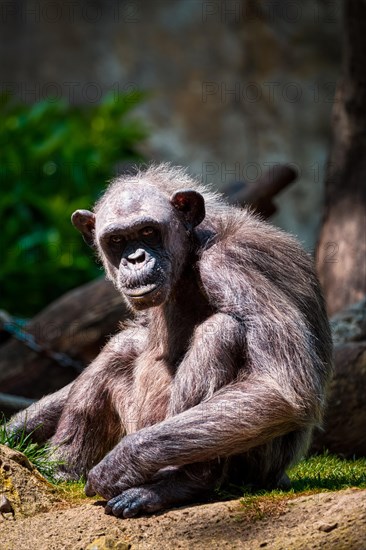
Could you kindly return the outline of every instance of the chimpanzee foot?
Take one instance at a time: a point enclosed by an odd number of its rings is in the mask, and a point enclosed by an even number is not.
[[[105,510],[105,514],[112,514],[117,517],[130,518],[139,515],[149,514],[164,509],[168,504],[159,492],[159,489],[154,485],[147,485],[129,489],[108,501]]]

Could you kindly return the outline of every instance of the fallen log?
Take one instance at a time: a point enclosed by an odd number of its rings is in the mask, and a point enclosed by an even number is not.
[[[17,411],[28,407],[36,401],[36,400],[10,394],[0,393],[0,410],[4,409],[13,411]]]
[[[263,217],[268,218],[276,212],[277,208],[273,200],[275,196],[291,184],[297,178],[297,173],[292,167],[287,165],[275,164],[254,183],[242,182],[232,183],[226,190],[229,202],[240,206],[250,205],[252,209]]]
[[[118,323],[124,320],[130,315],[120,296],[111,284],[103,279],[98,279],[65,294],[37,315],[26,327],[27,333],[31,334],[39,345],[66,354],[76,361],[86,366],[97,355],[109,336],[118,331]],[[0,347],[0,391],[29,398],[38,398],[45,394],[56,390],[72,381],[78,373],[70,366],[61,366],[45,354],[34,351],[21,342],[12,338]]]

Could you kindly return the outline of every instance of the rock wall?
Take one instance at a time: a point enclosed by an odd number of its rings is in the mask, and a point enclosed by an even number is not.
[[[300,172],[298,183],[280,197],[281,211],[273,218],[276,223],[298,235],[310,249],[314,246],[321,212],[323,170],[329,146],[331,104],[340,67],[341,17],[339,0],[299,0],[153,0],[97,1],[69,0],[63,1],[5,1],[1,7],[2,30],[0,35],[1,87],[29,101],[64,96],[74,102],[95,102],[108,90],[120,91],[138,88],[148,91],[148,99],[139,110],[152,134],[143,148],[148,157],[187,165],[192,173],[201,174],[204,181],[211,182],[223,189],[230,181],[244,179],[254,180],[267,166],[277,162],[292,162]]]

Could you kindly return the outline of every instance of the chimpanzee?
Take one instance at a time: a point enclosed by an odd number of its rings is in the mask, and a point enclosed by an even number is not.
[[[61,474],[70,477],[86,476],[86,495],[99,494],[109,500],[105,512],[128,517],[210,497],[217,488],[230,481],[260,488],[284,487],[289,483],[285,470],[307,451],[313,428],[321,422],[326,390],[332,367],[332,344],[322,296],[311,259],[294,238],[271,226],[246,209],[230,206],[221,197],[190,177],[183,169],[164,164],[151,166],[134,174],[115,179],[95,206],[94,211],[78,210],[72,215],[72,222],[98,254],[108,275],[133,313],[133,320],[108,342],[97,358],[73,383],[15,416],[9,425],[15,430],[23,426],[29,432],[40,426],[33,434],[40,442],[49,439],[64,462]]]

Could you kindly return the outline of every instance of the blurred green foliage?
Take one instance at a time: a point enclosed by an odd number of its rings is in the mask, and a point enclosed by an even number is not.
[[[51,102],[42,101],[31,106],[17,103],[7,97],[0,97],[0,214],[1,218],[0,245],[1,254],[0,269],[0,307],[15,315],[31,316],[54,299],[70,289],[101,275],[100,269],[80,236],[70,223],[70,215],[76,208],[90,208],[103,189],[107,180],[113,176],[117,163],[142,160],[137,152],[137,145],[147,135],[143,125],[131,115],[131,110],[144,98],[141,93],[134,92],[126,95],[109,94],[98,105],[72,106],[63,101]]]

